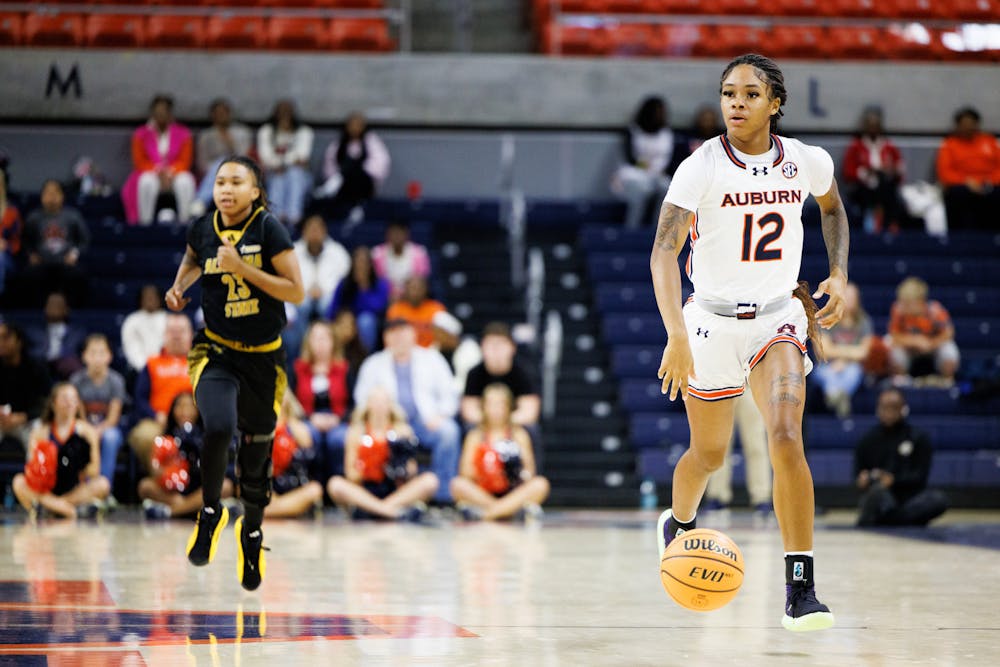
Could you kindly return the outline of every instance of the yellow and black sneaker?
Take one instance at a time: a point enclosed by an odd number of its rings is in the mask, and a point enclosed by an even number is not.
[[[215,556],[219,538],[228,523],[229,512],[223,505],[216,509],[205,507],[199,512],[196,525],[187,543],[187,551],[188,559],[193,565],[200,566],[208,564]]]
[[[263,552],[268,549],[262,545],[263,538],[262,531],[259,527],[251,532],[246,531],[244,527],[244,518],[240,517],[236,521],[234,527],[238,551],[237,558],[237,575],[243,588],[249,591],[256,590],[260,585],[264,577],[266,568],[266,560]]]

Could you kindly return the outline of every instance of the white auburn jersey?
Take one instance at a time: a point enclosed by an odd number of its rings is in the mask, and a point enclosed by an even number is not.
[[[807,195],[822,196],[832,187],[834,168],[832,158],[824,149],[772,134],[772,148],[764,154],[753,156],[736,151],[724,134],[706,142],[680,164],[671,182],[665,201],[697,214],[690,230],[691,248],[686,270],[698,297],[710,302],[764,304],[791,293],[797,285],[801,261],[803,240],[802,207]]]

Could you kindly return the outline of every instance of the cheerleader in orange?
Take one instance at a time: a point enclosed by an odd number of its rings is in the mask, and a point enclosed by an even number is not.
[[[328,495],[340,506],[353,509],[354,515],[396,520],[420,521],[426,511],[425,502],[434,496],[439,484],[437,476],[431,472],[418,473],[415,457],[416,441],[402,408],[394,404],[385,388],[377,387],[370,392],[367,403],[355,409],[346,437],[345,446],[344,476],[334,475],[327,484]]]
[[[264,511],[265,518],[293,518],[302,516],[312,509],[321,510],[324,491],[322,485],[310,477],[309,470],[315,459],[316,452],[313,447],[313,440],[308,423],[303,419],[304,413],[302,406],[291,392],[285,392],[277,424],[272,452],[273,478],[273,489],[271,501]]]
[[[536,474],[530,437],[525,429],[512,421],[513,395],[506,385],[494,382],[485,388],[483,394],[483,422],[466,436],[458,476],[451,481],[451,491],[465,518],[492,520],[507,518],[517,514],[525,516],[538,516],[541,512],[540,507],[549,494],[550,485],[546,478]]]

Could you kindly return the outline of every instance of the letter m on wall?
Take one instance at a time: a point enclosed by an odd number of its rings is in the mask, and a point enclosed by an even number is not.
[[[63,78],[57,64],[53,63],[50,68],[46,86],[45,97],[48,98],[52,96],[53,90],[58,90],[59,96],[64,98],[72,91],[74,97],[78,99],[82,97],[82,86],[80,80],[78,64],[74,63],[67,76]]]

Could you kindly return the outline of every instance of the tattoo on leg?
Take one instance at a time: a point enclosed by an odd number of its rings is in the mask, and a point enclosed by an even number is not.
[[[771,382],[772,394],[769,400],[769,405],[787,404],[796,407],[800,405],[802,401],[797,395],[799,390],[804,384],[804,374],[796,372],[792,372],[784,374],[780,374]]]

